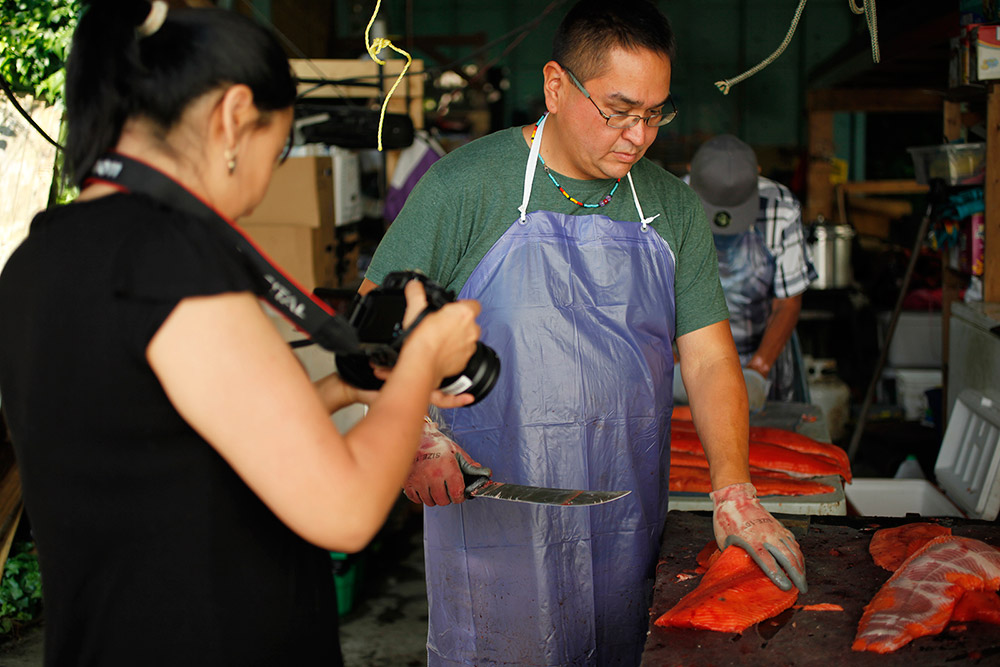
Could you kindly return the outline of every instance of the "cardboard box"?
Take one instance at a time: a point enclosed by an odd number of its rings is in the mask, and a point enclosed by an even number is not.
[[[977,29],[976,42],[976,74],[978,81],[1000,79],[1000,25],[979,25]]]
[[[275,169],[266,196],[250,215],[240,219],[242,225],[295,225],[317,228],[334,223],[333,179],[332,159],[327,156],[291,157]]]
[[[336,272],[336,242],[331,158],[327,156],[317,157],[292,157],[275,170],[265,198],[250,215],[241,219],[238,224],[247,232],[262,251],[307,291],[311,291],[316,287],[335,287],[339,285]]]

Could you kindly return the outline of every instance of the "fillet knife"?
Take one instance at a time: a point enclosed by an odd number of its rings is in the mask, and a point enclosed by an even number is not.
[[[460,455],[455,453],[466,482],[465,494],[467,498],[487,498],[536,504],[563,506],[590,506],[610,502],[629,494],[631,490],[619,491],[590,491],[521,485],[495,481],[491,479],[492,472],[489,468],[473,466]]]

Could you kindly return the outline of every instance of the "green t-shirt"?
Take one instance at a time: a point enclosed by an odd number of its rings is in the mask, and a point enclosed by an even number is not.
[[[391,271],[416,269],[457,294],[486,253],[518,218],[529,149],[518,126],[483,137],[451,152],[432,165],[407,198],[406,203],[380,243],[365,276],[378,285]],[[676,259],[675,277],[676,333],[677,337],[729,317],[719,278],[717,258],[709,227],[698,196],[678,178],[644,158],[631,171],[640,205],[646,218],[659,214],[651,225],[671,247]],[[610,202],[602,208],[584,208],[568,200],[551,181],[539,164],[536,168],[528,211],[544,210],[573,215],[604,214],[613,220],[640,221],[628,179],[624,177]],[[611,191],[615,180],[578,180],[554,174],[567,193],[585,203],[597,203]]]

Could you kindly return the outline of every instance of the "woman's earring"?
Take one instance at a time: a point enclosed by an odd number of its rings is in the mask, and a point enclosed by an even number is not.
[[[233,174],[236,168],[236,158],[235,153],[231,152],[230,150],[226,149],[224,156],[227,160],[227,167],[230,175],[234,175]]]

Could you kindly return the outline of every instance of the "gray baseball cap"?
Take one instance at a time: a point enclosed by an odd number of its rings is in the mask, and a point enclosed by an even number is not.
[[[690,167],[690,185],[700,197],[713,234],[734,235],[748,230],[758,218],[760,208],[758,189],[758,163],[753,148],[732,135],[719,135],[702,144],[693,156]]]

